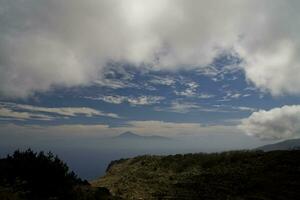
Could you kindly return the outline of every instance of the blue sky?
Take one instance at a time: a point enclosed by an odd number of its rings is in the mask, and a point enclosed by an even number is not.
[[[103,73],[105,77],[100,80],[95,80],[92,84],[76,87],[54,87],[45,92],[39,92],[26,98],[10,99],[6,97],[1,97],[1,125],[14,124],[21,126],[37,126],[44,127],[64,125],[104,125],[110,127],[118,127],[121,132],[123,127],[133,126],[131,122],[156,122],[180,124],[187,124],[203,126],[223,126],[234,127],[239,125],[243,119],[260,110],[269,110],[275,107],[281,107],[288,104],[292,105],[299,104],[300,99],[289,96],[274,97],[268,93],[256,88],[245,76],[240,59],[229,54],[219,55],[208,67],[197,67],[187,70],[155,70],[145,65],[142,69],[132,65],[119,63],[108,64]],[[184,134],[184,129],[177,133],[164,135],[154,128],[138,134],[156,134],[171,137]],[[195,130],[194,135],[207,134]],[[104,137],[110,136],[104,133]]]

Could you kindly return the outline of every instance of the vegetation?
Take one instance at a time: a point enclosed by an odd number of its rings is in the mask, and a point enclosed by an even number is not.
[[[0,199],[3,200],[68,200],[88,200],[109,199],[113,199],[107,189],[103,188],[92,188],[87,181],[83,181],[76,176],[74,172],[70,172],[68,166],[57,157],[50,153],[45,154],[44,152],[36,153],[29,149],[23,152],[19,151],[15,151],[13,155],[2,159],[0,159]]]
[[[238,151],[208,154],[194,154],[163,156],[143,156],[114,162],[108,169],[106,176],[93,182],[94,186],[108,187],[114,194],[127,199],[193,199],[216,200],[224,199],[229,200],[291,200],[298,199],[300,195],[300,150],[292,151],[274,151],[270,152],[254,151]]]
[[[192,199],[215,200],[223,199],[230,200],[291,200],[298,199],[300,195],[300,150],[266,152],[260,151],[237,151],[208,154],[193,154],[162,156],[141,156],[129,159],[122,159],[111,163],[108,167],[106,176],[93,182],[92,188],[89,183],[78,178],[75,173],[70,171],[66,164],[53,154],[44,152],[36,153],[31,150],[23,151],[17,151],[12,155],[0,160],[0,200],[84,200],[117,199],[117,195],[125,199]],[[110,190],[114,195],[112,197]]]

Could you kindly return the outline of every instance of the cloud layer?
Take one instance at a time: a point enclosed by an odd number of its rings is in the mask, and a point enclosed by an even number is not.
[[[161,96],[145,96],[131,97],[115,95],[114,96],[108,95],[109,96],[91,97],[84,97],[87,99],[96,100],[100,100],[109,103],[116,104],[120,104],[125,102],[130,104],[131,105],[135,106],[142,105],[149,105],[156,104],[163,100],[165,98]]]
[[[130,0],[126,1],[108,0],[101,1],[93,0],[86,0],[62,1],[58,0],[46,1],[22,0],[10,1],[0,1],[0,91],[2,95],[13,97],[25,97],[37,91],[45,91],[55,86],[72,86],[88,84],[101,79],[103,70],[107,63],[114,62],[128,62],[138,66],[142,64],[152,65],[154,69],[176,69],[183,67],[205,66],[212,63],[213,59],[225,50],[234,52],[244,60],[243,66],[248,80],[252,82],[258,87],[275,95],[300,93],[299,71],[300,67],[299,52],[300,44],[299,29],[300,15],[298,10],[300,2],[295,0],[282,1],[278,0],[248,0],[244,1],[232,0],[221,2],[217,0],[207,1],[159,0]]]
[[[119,118],[118,114],[112,113],[108,113],[99,111],[92,108],[84,107],[42,107],[29,105],[10,103],[0,102],[0,120],[10,119],[17,120],[53,120],[59,117],[67,118],[71,117],[82,116],[91,117],[96,116],[100,116],[114,118]]]
[[[12,132],[17,133],[27,132],[28,134],[32,134],[49,133],[49,136],[55,134],[58,136],[70,136],[97,137],[101,138],[117,136],[123,132],[129,131],[137,133],[145,136],[158,135],[172,138],[174,137],[191,136],[212,135],[210,134],[219,135],[234,134],[238,135],[242,135],[239,130],[232,126],[215,125],[207,126],[197,123],[180,123],[160,121],[154,121],[130,121],[123,126],[113,127],[103,124],[66,124],[46,126],[36,125],[27,125],[5,124],[0,125],[0,127],[3,131],[3,133],[11,133],[5,130],[12,130]]]
[[[262,139],[283,139],[296,138],[300,137],[300,105],[292,105],[290,106],[284,106],[280,108],[275,108],[268,111],[262,110],[255,112],[248,118],[243,120],[241,125],[239,127],[243,130],[248,134],[258,137]]]

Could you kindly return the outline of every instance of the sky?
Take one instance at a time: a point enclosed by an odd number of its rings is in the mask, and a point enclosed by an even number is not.
[[[300,11],[300,2],[296,0],[229,0],[225,1],[183,0],[84,0],[63,1],[59,0],[0,0],[0,146],[3,152],[8,149],[36,146],[48,149],[59,148],[63,150],[79,146],[85,149],[91,148],[91,142],[117,136],[122,132],[129,131],[142,135],[158,135],[180,140],[188,145],[200,146],[204,143],[216,148],[251,148],[277,141],[300,137]]]

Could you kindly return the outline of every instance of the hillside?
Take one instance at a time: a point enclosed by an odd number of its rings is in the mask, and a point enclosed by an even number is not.
[[[273,144],[265,145],[258,148],[257,149],[265,151],[283,150],[287,150],[300,149],[300,139],[290,139],[292,140],[287,140]]]
[[[257,199],[266,200],[293,200],[298,198],[300,194],[300,151],[274,151],[270,152],[254,151],[244,151],[226,152],[218,154],[194,154],[163,156],[141,156],[129,159],[124,159],[111,163],[105,176],[93,182],[93,186],[109,188],[110,192],[125,199],[201,199],[218,200],[222,199],[235,200]]]

